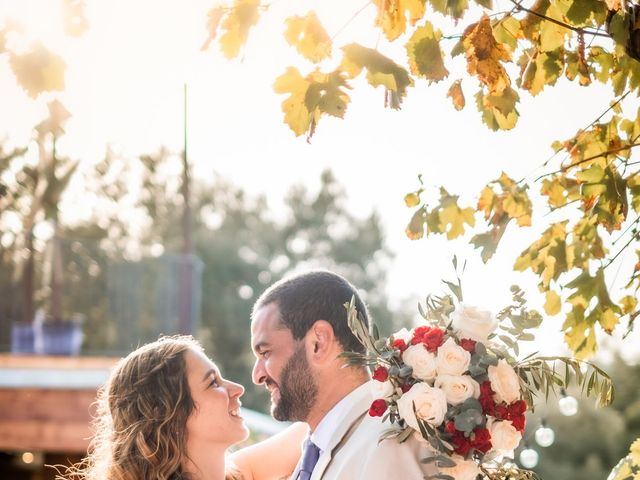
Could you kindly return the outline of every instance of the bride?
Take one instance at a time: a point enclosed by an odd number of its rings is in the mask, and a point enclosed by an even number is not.
[[[306,424],[296,424],[263,442],[238,451],[228,458],[227,451],[229,447],[246,439],[249,433],[240,414],[240,398],[245,391],[242,386],[223,378],[217,367],[205,354],[199,343],[189,336],[173,336],[164,338],[139,348],[120,361],[99,394],[95,431],[87,456],[81,463],[70,468],[58,479],[91,480],[270,480],[285,478],[293,472],[300,455],[300,446],[307,433]]]

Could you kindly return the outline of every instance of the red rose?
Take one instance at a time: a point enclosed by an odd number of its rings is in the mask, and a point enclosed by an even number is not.
[[[412,385],[406,384],[405,384],[400,387],[403,393],[405,393],[411,389]]]
[[[491,387],[490,381],[487,380],[480,385],[480,392],[479,401],[483,409],[483,413],[492,416],[496,416],[496,404],[493,398],[494,393]]]
[[[526,402],[523,400],[519,400],[512,403],[512,404],[508,406],[509,416],[512,417],[518,416],[523,414],[526,412],[527,408]]]
[[[444,342],[444,331],[439,328],[433,328],[426,332],[423,336],[423,342],[429,352],[435,352]]]
[[[415,344],[423,343],[423,337],[430,331],[432,327],[428,326],[419,326],[414,329],[414,333],[411,342],[412,345],[417,345]]]
[[[392,344],[392,347],[399,350],[400,352],[404,352],[408,347],[404,339],[395,339]]]
[[[387,402],[383,399],[378,399],[373,401],[370,407],[369,411],[369,415],[373,417],[379,417],[384,414],[388,407]]]
[[[491,435],[488,429],[484,428],[479,428],[473,431],[473,440],[471,443],[472,447],[481,452],[484,453],[488,452],[492,447],[491,439]]]
[[[465,350],[471,353],[474,353],[476,345],[477,342],[473,340],[464,338],[466,339],[460,339],[460,346]]]
[[[374,379],[380,382],[383,382],[387,380],[389,376],[388,370],[384,366],[380,366],[375,369],[375,370],[373,374],[373,379]]]
[[[464,457],[468,454],[472,447],[470,439],[466,438],[460,431],[458,434],[454,435],[452,441],[454,448],[455,453]]]
[[[503,404],[498,404],[500,405],[496,405],[494,412],[495,412],[495,417],[502,420],[510,418],[509,417],[509,412],[507,407]]]
[[[520,432],[524,432],[526,425],[526,419],[524,415],[520,415],[515,417],[511,420],[512,425]]]
[[[451,420],[445,424],[445,432],[450,434],[454,434],[456,431],[455,426],[455,422]]]

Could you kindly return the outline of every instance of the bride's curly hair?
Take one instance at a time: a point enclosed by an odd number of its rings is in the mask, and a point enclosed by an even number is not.
[[[99,391],[97,403],[97,415],[93,423],[95,434],[90,445],[88,455],[81,463],[67,470],[64,478],[76,480],[167,480],[188,479],[187,473],[181,471],[186,459],[186,422],[195,407],[190,391],[187,379],[185,352],[191,349],[202,350],[200,344],[190,336],[165,337],[139,348],[120,361],[114,369],[107,384]]]

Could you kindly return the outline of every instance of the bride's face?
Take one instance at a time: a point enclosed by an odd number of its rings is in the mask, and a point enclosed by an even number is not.
[[[223,378],[215,364],[208,359],[204,353],[196,350],[188,350],[185,355],[188,383],[195,408],[187,421],[187,443],[202,442],[221,445],[227,447],[247,438],[249,433],[243,419],[240,415],[240,398],[244,392],[244,388],[240,385]]]

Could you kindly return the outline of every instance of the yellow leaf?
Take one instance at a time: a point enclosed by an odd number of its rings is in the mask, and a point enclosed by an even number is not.
[[[638,304],[638,300],[635,296],[627,295],[622,298],[619,303],[621,305],[623,314],[630,314],[635,311]]]
[[[476,96],[476,104],[479,111],[483,114],[482,118],[485,124],[493,130],[509,130],[515,127],[519,114],[515,106],[519,99],[517,92],[509,87],[504,90],[501,95],[484,95],[481,90]]]
[[[561,299],[559,295],[555,291],[549,290],[546,294],[546,300],[544,306],[545,312],[549,315],[553,316],[558,314],[561,309]]]
[[[352,43],[343,47],[344,56],[341,65],[341,69],[351,78],[358,76],[364,67],[368,70],[367,79],[372,86],[384,85],[388,90],[394,94],[395,101],[390,103],[392,108],[399,108],[402,100],[406,95],[408,87],[414,84],[410,76],[408,71],[374,49],[364,47],[356,43]]]
[[[424,76],[430,83],[440,81],[448,76],[448,72],[444,64],[443,53],[440,47],[441,30],[434,30],[433,25],[427,21],[423,26],[415,30],[412,36],[406,46],[410,69],[413,74]]]
[[[64,89],[65,81],[65,63],[61,57],[55,54],[50,51],[40,43],[37,43],[30,52],[20,55],[11,52],[10,60],[10,64],[19,85],[24,88],[30,97],[35,98],[41,93],[45,91],[60,91]]]
[[[485,218],[489,218],[490,215],[493,208],[494,200],[496,196],[494,191],[489,187],[485,186],[481,192],[477,208],[485,213]]]
[[[569,347],[574,353],[577,360],[584,360],[589,358],[595,354],[597,347],[595,334],[593,326],[588,323],[581,314],[579,310],[574,310],[566,317],[570,324],[573,323],[573,326],[565,330],[565,341]]]
[[[630,453],[631,459],[634,465],[639,466],[640,466],[640,438],[637,438],[631,445],[630,449]]]
[[[425,15],[425,5],[424,0],[373,0],[374,5],[378,8],[378,14],[376,20],[376,25],[380,27],[389,41],[393,41],[406,31],[407,17],[410,24],[413,25]]]
[[[207,24],[208,36],[201,48],[203,51],[208,49],[211,43],[216,37],[219,24],[224,14],[224,10],[221,6],[217,6],[208,11],[208,17]]]
[[[289,44],[295,47],[299,53],[312,62],[317,63],[327,58],[331,55],[332,43],[328,34],[320,22],[315,12],[311,11],[304,17],[295,16],[291,17],[286,20],[287,29],[284,35]]]
[[[542,272],[542,282],[545,287],[549,285],[551,280],[554,278],[555,274],[556,258],[549,255],[544,258],[543,262],[544,268]]]
[[[619,318],[613,310],[606,308],[602,313],[598,320],[602,327],[606,333],[611,334],[616,325],[619,323]]]
[[[519,20],[509,14],[506,15],[493,24],[492,28],[495,39],[499,42],[506,45],[513,51],[516,49],[518,40],[524,38],[521,24]]]
[[[309,130],[312,121],[312,117],[305,104],[305,99],[307,91],[310,85],[309,81],[302,77],[298,70],[293,67],[288,67],[285,73],[277,78],[273,86],[275,92],[282,94],[290,93],[289,97],[282,102],[282,110],[285,115],[285,122],[294,132],[298,137]]]
[[[467,69],[470,75],[476,75],[481,82],[488,87],[490,94],[500,95],[511,84],[509,76],[501,63],[512,60],[509,50],[495,40],[488,15],[484,14],[479,22],[469,25],[463,33],[462,41],[467,61]]]
[[[407,207],[412,208],[420,204],[420,197],[419,193],[415,192],[413,192],[406,195],[405,194],[404,200]]]
[[[405,232],[409,239],[414,240],[419,239],[423,237],[425,232],[426,212],[424,207],[420,207],[413,215],[408,225],[405,230]]]
[[[220,39],[220,46],[223,53],[228,59],[236,57],[247,40],[249,31],[252,26],[256,24],[259,18],[259,10],[260,0],[235,0],[233,6],[222,23],[222,28],[225,32]]]
[[[452,84],[447,93],[447,97],[451,98],[455,109],[459,111],[463,109],[465,105],[465,98],[461,86],[461,80],[459,79]]]
[[[463,234],[464,234],[464,225],[467,224],[471,226],[475,225],[474,209],[470,208],[461,209],[457,203],[457,197],[449,195],[446,191],[442,190],[442,196],[441,203],[442,207],[439,212],[439,221],[441,229],[447,233],[447,239],[451,240]]]

